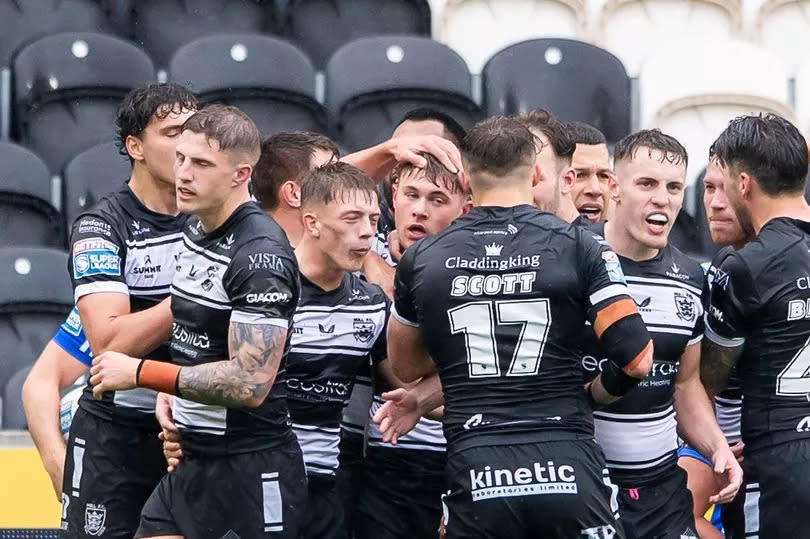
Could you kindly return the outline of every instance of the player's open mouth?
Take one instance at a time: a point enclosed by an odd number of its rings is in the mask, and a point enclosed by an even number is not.
[[[659,234],[664,232],[669,222],[669,217],[662,213],[654,213],[647,216],[645,220],[648,226],[648,228],[652,233]]]
[[[601,206],[596,205],[592,204],[588,204],[582,206],[578,209],[579,213],[585,216],[590,220],[595,222],[599,220],[601,216],[602,210]]]
[[[422,225],[416,224],[412,224],[405,229],[406,237],[412,240],[416,240],[421,238],[427,235],[427,230]]]
[[[358,257],[362,257],[366,255],[369,251],[371,249],[367,248],[355,248],[357,249],[352,249],[351,252],[352,254]]]

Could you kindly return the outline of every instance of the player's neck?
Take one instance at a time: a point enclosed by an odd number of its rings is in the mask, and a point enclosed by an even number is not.
[[[222,226],[225,222],[236,210],[242,204],[251,200],[251,199],[246,183],[232,193],[222,204],[207,210],[199,212],[196,214],[202,224],[203,229],[208,233]]]
[[[557,212],[557,216],[568,223],[572,223],[580,217],[575,205],[569,196],[562,196],[561,198],[560,205]]]
[[[327,292],[337,289],[340,285],[344,277],[345,273],[343,269],[336,266],[310,239],[302,237],[294,252],[296,256],[300,273],[311,282]]]
[[[526,190],[521,187],[511,187],[503,189],[496,189],[473,191],[472,197],[474,207],[481,206],[511,207],[522,205],[533,205],[533,195],[530,185]]]
[[[161,181],[151,175],[142,165],[135,163],[133,166],[129,182],[129,188],[140,202],[147,208],[152,211],[160,214],[169,215],[177,215],[178,213],[175,187],[173,184]]]
[[[767,222],[780,217],[785,217],[807,221],[810,221],[810,207],[804,197],[803,193],[794,196],[772,197],[761,197],[756,204],[751,205],[751,214],[752,224],[757,235],[759,234],[761,229]]]
[[[300,243],[303,233],[303,224],[300,210],[296,208],[291,208],[285,207],[280,203],[278,207],[272,210],[266,212],[271,218],[275,220],[284,231],[290,244],[294,249]]]
[[[614,218],[610,221],[605,222],[604,231],[605,239],[612,250],[623,257],[635,261],[640,261],[649,260],[657,256],[660,250],[651,248],[641,243],[631,236],[627,227],[622,226],[620,217],[614,214]]]

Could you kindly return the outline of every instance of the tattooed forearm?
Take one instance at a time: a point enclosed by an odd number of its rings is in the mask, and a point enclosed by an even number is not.
[[[229,361],[222,361],[181,368],[179,382],[180,397],[198,402],[229,407],[254,407],[260,405],[272,388],[283,352],[287,333],[287,329],[269,325],[250,324],[231,322],[229,330]]]
[[[718,393],[726,388],[729,376],[742,350],[742,346],[730,348],[719,345],[713,342],[709,338],[704,338],[702,342],[700,365],[700,374],[701,380],[710,398],[712,398]]]

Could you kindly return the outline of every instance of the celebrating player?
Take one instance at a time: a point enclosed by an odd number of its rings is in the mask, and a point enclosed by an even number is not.
[[[741,436],[745,444],[743,465],[746,473],[745,536],[774,537],[810,537],[810,524],[805,517],[810,507],[810,414],[810,381],[808,377],[810,330],[808,282],[810,262],[810,210],[803,196],[808,167],[807,144],[797,128],[782,117],[770,114],[735,118],[711,147],[710,154],[722,171],[724,191],[744,230],[748,222],[758,237],[738,250],[729,252],[716,266],[709,297],[701,371],[702,378],[711,394],[724,389],[735,364],[743,392]]]
[[[212,104],[185,121],[176,150],[177,197],[179,210],[197,216],[183,231],[184,247],[172,288],[173,332],[171,346],[173,363],[136,359],[112,352],[95,357],[91,373],[95,396],[109,390],[140,386],[175,395],[172,415],[181,432],[184,462],[173,473],[165,475],[145,505],[136,537],[263,537],[270,531],[281,537],[298,537],[306,503],[306,476],[300,448],[291,429],[284,393],[285,380],[283,359],[289,342],[289,331],[300,288],[297,264],[283,230],[251,200],[247,185],[260,152],[260,134],[251,120],[236,108]]]
[[[654,343],[654,359],[651,374],[619,403],[594,411],[596,438],[605,453],[611,477],[620,487],[619,506],[624,530],[628,538],[645,539],[651,537],[671,538],[698,537],[693,516],[691,495],[686,486],[686,474],[677,466],[678,432],[700,453],[711,458],[715,472],[724,478],[720,492],[714,491],[712,501],[730,501],[740,486],[742,473],[717,423],[699,376],[700,344],[703,334],[701,299],[704,276],[700,265],[666,242],[671,226],[682,204],[687,162],[687,152],[677,140],[656,130],[643,130],[626,137],[615,146],[615,179],[610,180],[615,210],[610,220],[593,228],[617,254],[630,290]],[[593,327],[585,327],[582,367],[587,380],[602,372],[609,356],[599,343]]]
[[[447,537],[520,537],[530,533],[546,537],[621,536],[616,524],[611,487],[601,452],[594,442],[589,402],[610,403],[637,385],[649,370],[653,350],[649,336],[629,295],[614,254],[603,249],[590,234],[531,207],[533,191],[541,173],[535,163],[536,139],[518,119],[493,118],[475,126],[465,140],[464,166],[473,190],[474,208],[441,233],[424,239],[407,249],[397,270],[395,305],[389,322],[388,351],[395,373],[406,383],[438,371],[445,394],[444,429],[448,439],[447,481],[449,488],[444,515]],[[588,314],[611,353],[610,367],[583,391],[578,364],[581,336],[579,328]]]
[[[604,221],[609,213],[610,203],[609,180],[613,174],[610,164],[610,156],[605,137],[599,130],[588,124],[580,122],[572,122],[567,124],[569,135],[575,144],[576,148],[572,157],[572,166],[576,171],[576,180],[572,189],[572,197],[579,212],[593,223]]]
[[[157,84],[134,90],[121,102],[116,121],[122,151],[126,151],[132,162],[132,173],[126,186],[107,196],[77,219],[72,229],[69,267],[80,321],[68,319],[68,329],[80,343],[82,326],[93,355],[114,349],[167,361],[171,314],[167,298],[182,241],[180,232],[187,217],[178,215],[173,172],[174,149],[184,121],[196,110],[196,98],[188,89],[175,84]],[[165,470],[155,417],[155,392],[144,389],[106,393],[100,401],[92,398],[89,385],[70,427],[62,484],[63,518],[61,523],[63,536],[105,535],[111,537],[131,537],[137,527],[141,508]],[[58,446],[59,423],[56,418],[58,390],[52,383],[40,397],[51,402],[31,418],[34,432],[51,432],[44,444]],[[59,371],[75,370],[72,364],[63,361],[54,367]],[[43,371],[35,367],[34,377]]]

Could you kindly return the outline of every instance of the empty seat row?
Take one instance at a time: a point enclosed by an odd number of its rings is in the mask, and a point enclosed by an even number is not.
[[[0,66],[8,65],[14,52],[31,41],[52,34],[67,31],[111,32],[135,41],[146,50],[159,68],[165,68],[174,52],[184,43],[209,34],[227,32],[272,33],[296,42],[319,66],[323,66],[331,54],[344,43],[360,37],[388,33],[407,33],[430,35],[431,13],[428,0],[136,0],[0,0]]]
[[[371,146],[387,137],[402,114],[415,107],[429,105],[450,113],[467,126],[486,114],[513,114],[543,105],[567,120],[586,121],[604,130],[612,142],[629,132],[630,84],[620,62],[606,51],[584,43],[568,40],[536,40],[506,49],[487,62],[482,108],[474,101],[471,76],[462,58],[448,47],[427,38],[408,36],[379,36],[352,41],[337,51],[327,64],[325,104],[316,99],[316,71],[306,55],[288,42],[259,34],[221,34],[197,40],[178,49],[169,64],[168,79],[185,84],[200,93],[203,102],[222,102],[238,105],[250,115],[265,134],[291,130],[312,130],[330,133],[350,150]],[[131,88],[155,80],[153,64],[135,45],[110,35],[91,33],[64,33],[43,38],[25,47],[16,57],[13,68],[14,105],[17,139],[41,154],[55,175],[61,171],[71,156],[95,144],[112,138],[114,114],[121,97]]]

